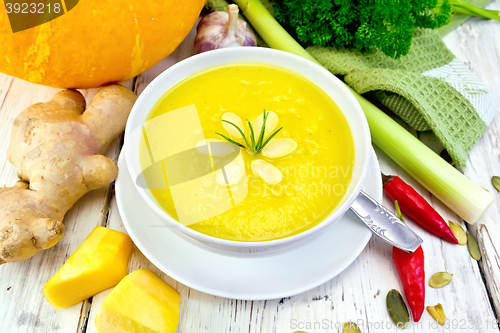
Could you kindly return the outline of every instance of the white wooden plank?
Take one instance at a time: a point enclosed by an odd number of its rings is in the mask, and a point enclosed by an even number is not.
[[[76,332],[78,326],[82,304],[58,311],[52,308],[45,300],[42,293],[43,286],[83,241],[95,226],[104,219],[109,203],[109,187],[89,193],[83,197],[67,214],[65,218],[65,234],[59,243],[52,248],[41,252],[29,259],[22,262],[5,264],[0,266],[0,290],[2,302],[0,304],[0,332],[10,333],[15,332]],[[2,139],[0,143],[0,186],[13,184],[17,180],[15,168],[6,160],[7,153],[13,121],[22,110],[31,104],[48,101],[59,89],[40,86],[0,74],[0,135]],[[108,156],[116,159],[119,152],[116,148],[121,140],[116,140],[109,151]],[[88,102],[98,89],[91,89],[82,91]],[[131,87],[131,81],[125,84]]]
[[[458,58],[467,61],[471,69],[486,85],[497,98],[500,104],[500,22],[473,19],[465,23],[444,38],[445,42]],[[481,247],[483,257],[480,264],[484,277],[498,320],[500,320],[500,225],[499,221],[500,211],[500,198],[497,194],[494,206],[488,210],[479,222],[473,226],[469,226],[469,230],[476,236]],[[500,176],[500,118],[498,114],[489,129],[469,155],[467,167],[464,171],[468,177],[493,193],[498,194],[491,182],[491,176]],[[500,10],[500,0],[494,0],[486,8]]]

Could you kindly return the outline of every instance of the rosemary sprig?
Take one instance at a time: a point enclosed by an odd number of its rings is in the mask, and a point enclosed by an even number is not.
[[[219,135],[229,142],[234,144],[240,147],[248,150],[255,155],[260,153],[263,149],[270,141],[283,127],[280,128],[273,133],[264,141],[265,130],[266,128],[266,123],[269,112],[266,112],[264,108],[263,117],[263,122],[260,134],[256,141],[253,127],[250,121],[246,118],[250,131],[250,142],[246,137],[243,130],[235,124],[231,122],[226,120],[221,120],[231,125],[237,129],[242,136],[247,146],[235,141],[224,135],[216,132],[217,135]]]

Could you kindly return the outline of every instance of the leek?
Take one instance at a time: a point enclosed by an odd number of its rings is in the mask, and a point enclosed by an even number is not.
[[[348,86],[350,90],[359,102],[366,116],[370,129],[372,142],[376,145],[428,190],[464,220],[472,224],[477,222],[482,215],[493,202],[494,198],[492,194],[473,182],[431,150],[382,111]],[[270,47],[292,53],[301,56],[321,65],[318,61],[288,34],[267,10],[259,0],[234,0],[244,15],[263,39]]]
[[[491,19],[500,20],[499,11],[495,10],[490,10],[479,8],[468,3],[462,0],[449,0],[451,7],[452,11],[470,16],[476,16],[485,19]],[[444,1],[443,0],[438,1],[438,6]]]

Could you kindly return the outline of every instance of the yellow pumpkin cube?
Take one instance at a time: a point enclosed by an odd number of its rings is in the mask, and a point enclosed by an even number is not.
[[[112,291],[103,302],[97,314],[95,321],[96,328],[99,333],[124,333],[128,332],[143,333],[175,333],[178,325],[180,309],[180,297],[177,291],[161,279],[153,272],[147,269],[141,269],[131,273],[122,280]]]
[[[59,310],[76,304],[105,290],[115,286],[121,279],[127,275],[128,261],[132,251],[133,243],[129,236],[121,232],[103,227],[97,226],[61,268],[45,285],[43,289],[43,293],[47,301],[55,308]]]

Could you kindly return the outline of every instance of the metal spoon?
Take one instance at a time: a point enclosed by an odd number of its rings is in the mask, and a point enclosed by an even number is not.
[[[375,234],[390,244],[412,254],[422,243],[424,241],[402,221],[395,215],[379,203],[364,192],[362,190],[350,208],[372,231]]]

